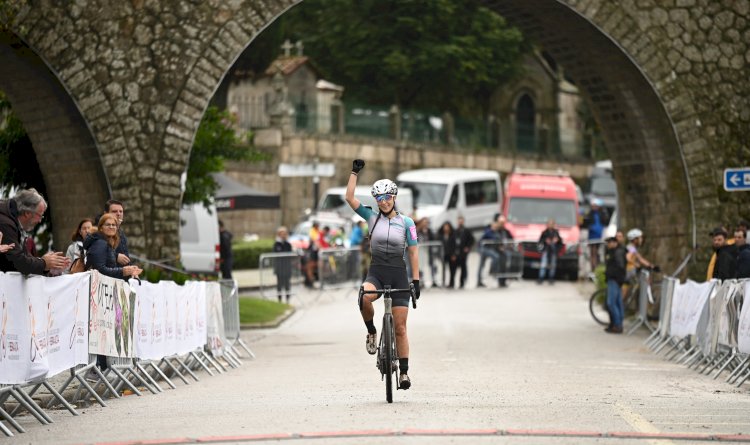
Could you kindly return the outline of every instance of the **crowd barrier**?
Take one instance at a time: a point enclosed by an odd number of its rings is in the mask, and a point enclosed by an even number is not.
[[[303,269],[302,256],[294,252],[274,252],[261,254],[259,258],[259,291],[262,297],[268,299],[275,299],[280,295],[284,297],[287,295],[294,297],[299,297],[299,288],[303,282],[305,272]],[[288,281],[289,287],[288,294],[285,285]]]
[[[667,277],[662,284],[659,324],[645,343],[654,354],[663,354],[664,358],[677,362],[706,375],[713,374],[714,380],[725,372],[729,372],[725,381],[741,386],[750,376],[750,304],[745,304],[746,296],[750,297],[750,280],[713,280],[703,283],[699,283],[689,280],[683,283],[672,277]]]
[[[478,252],[480,255],[480,272],[484,276],[485,262],[490,262],[489,275],[494,278],[506,278],[519,279],[523,276],[524,260],[524,249],[521,242],[508,241],[504,242],[488,240],[480,240]]]
[[[444,256],[444,248],[441,241],[425,241],[418,244],[419,261],[420,269],[420,281],[425,287],[428,282],[428,275],[433,287],[445,284],[445,279],[447,271],[443,260]],[[407,260],[407,266],[410,266]]]
[[[326,248],[319,251],[318,273],[319,287],[320,290],[349,288],[356,289],[361,285],[362,277],[361,252],[359,247],[348,248],[338,247],[336,248]]]
[[[141,396],[140,386],[153,393],[162,392],[158,379],[175,388],[167,374],[178,377],[188,385],[187,376],[197,381],[195,370],[202,369],[211,376],[241,364],[237,345],[241,345],[251,357],[251,352],[239,337],[239,314],[236,282],[208,282],[188,281],[182,286],[166,281],[155,283],[119,280],[102,275],[95,271],[56,277],[26,276],[16,273],[0,273],[0,418],[19,432],[25,431],[14,417],[25,410],[44,425],[53,421],[32,397],[42,388],[49,394],[47,409],[59,404],[75,415],[79,415],[71,403],[92,398],[103,407],[107,405],[99,393],[117,398],[124,389]],[[53,386],[49,379],[69,370],[70,375],[58,389]],[[79,383],[70,401],[64,397],[72,383]],[[9,436],[14,432],[0,421],[0,431]],[[106,367],[95,366],[101,359],[106,360]]]

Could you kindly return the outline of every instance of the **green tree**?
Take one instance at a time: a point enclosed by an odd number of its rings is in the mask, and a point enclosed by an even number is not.
[[[504,18],[473,0],[306,0],[271,25],[248,50],[263,56],[248,69],[257,73],[269,65],[268,54],[278,54],[278,46],[284,38],[304,41],[305,54],[310,56],[327,79],[346,86],[347,97],[377,105],[397,104],[403,108],[416,107],[439,112],[446,111],[476,116],[486,114],[489,93],[519,73],[521,56],[530,48],[520,31],[507,25]]]
[[[209,107],[203,117],[196,134],[189,161],[186,185],[182,205],[201,203],[207,208],[211,203],[218,186],[211,174],[223,171],[226,160],[257,162],[270,159],[270,155],[256,150],[250,142],[252,135],[248,133],[242,137],[238,137],[232,127],[234,122],[232,116],[226,111],[220,111],[215,107]]]
[[[2,91],[0,91],[0,195],[9,196],[15,189],[24,188],[34,188],[44,196],[48,196],[45,183],[31,142],[21,121],[13,111],[10,102]],[[45,219],[41,224],[37,225],[31,234],[41,246],[41,254],[46,252],[52,233],[52,224],[50,219]]]

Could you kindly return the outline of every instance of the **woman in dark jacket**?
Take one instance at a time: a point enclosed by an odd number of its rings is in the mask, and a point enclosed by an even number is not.
[[[114,214],[106,213],[101,216],[98,225],[98,231],[88,236],[84,242],[84,248],[86,252],[86,265],[87,269],[95,269],[104,275],[119,279],[132,278],[136,278],[142,271],[142,269],[134,265],[121,266],[117,264],[115,249],[119,244],[119,238],[117,220]]]
[[[441,227],[438,234],[438,239],[443,243],[443,272],[442,270],[443,285],[445,285],[446,264],[450,272],[451,281],[448,287],[453,288],[455,283],[454,282],[457,265],[457,258],[455,254],[456,246],[456,240],[454,236],[453,226],[446,220]]]
[[[273,267],[277,278],[277,292],[278,302],[282,303],[282,287],[286,292],[286,302],[288,305],[291,294],[292,259],[293,257],[281,256],[274,259]],[[292,247],[288,240],[288,231],[286,227],[282,226],[277,229],[277,237],[272,250],[276,253],[292,253]]]

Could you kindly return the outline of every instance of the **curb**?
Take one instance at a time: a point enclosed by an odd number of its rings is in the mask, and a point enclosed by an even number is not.
[[[251,323],[241,324],[240,327],[241,330],[259,329],[278,328],[283,322],[293,315],[297,310],[293,307],[292,307],[286,311],[275,320],[270,322],[262,323]]]

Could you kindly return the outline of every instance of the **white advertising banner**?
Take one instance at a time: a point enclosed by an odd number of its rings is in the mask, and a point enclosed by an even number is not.
[[[221,285],[217,282],[206,282],[206,296],[207,328],[206,335],[208,347],[214,357],[218,357],[223,355],[226,342],[224,323],[222,302]]]
[[[32,342],[36,349],[36,355],[33,351],[31,356],[45,359],[48,366],[47,377],[52,376],[78,365],[88,363],[88,343],[86,326],[88,321],[87,306],[90,281],[90,272],[54,277],[31,276],[26,279],[26,291],[35,315],[32,319]],[[40,320],[47,321],[40,324]]]
[[[702,314],[707,308],[707,303],[715,282],[698,283],[688,279],[686,283],[676,286],[672,302],[672,308],[670,316],[670,336],[683,337],[690,335],[695,335],[698,323]]]
[[[750,281],[746,281],[744,284],[744,302],[743,302],[740,314],[738,332],[738,349],[741,353],[750,354],[750,303]]]
[[[135,355],[141,359],[158,360],[168,355],[165,350],[164,340],[165,310],[162,286],[144,281],[140,284],[131,283],[131,287],[137,295],[134,322],[136,327],[135,346]]]
[[[42,368],[36,363],[32,371],[32,363],[37,362],[37,356],[32,356],[32,350],[30,346],[32,341],[31,330],[31,315],[35,312],[30,305],[24,290],[24,277],[18,273],[0,273],[0,302],[2,306],[0,314],[0,384],[18,384],[27,382],[32,374],[38,376],[46,374],[46,365]]]
[[[125,281],[105,276],[92,270],[91,282],[89,341],[89,352],[113,357],[128,358],[134,356],[133,315],[132,309],[135,305],[136,294],[130,291],[130,287]]]

